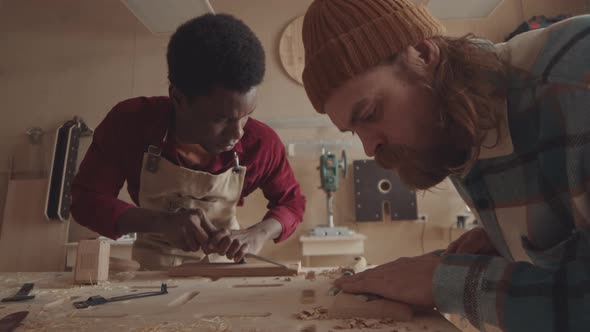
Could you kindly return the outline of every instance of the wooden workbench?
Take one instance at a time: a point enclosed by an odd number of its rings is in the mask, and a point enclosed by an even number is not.
[[[0,273],[0,298],[12,296],[26,282],[36,283],[32,293],[36,298],[26,302],[0,303],[0,318],[13,312],[25,310],[31,312],[16,331],[236,331],[281,331],[332,331],[351,322],[344,320],[301,320],[296,316],[304,310],[312,311],[317,307],[329,308],[333,297],[327,295],[331,280],[334,276],[327,272],[316,271],[316,280],[309,280],[303,275],[295,277],[225,278],[214,281],[202,277],[171,279],[163,272],[128,272],[111,275],[110,281],[92,286],[78,286],[73,284],[72,273]],[[414,321],[405,323],[397,322],[381,324],[381,328],[351,329],[356,331],[443,332],[459,331],[439,314],[416,316]],[[74,309],[72,302],[84,300],[93,295],[107,297],[158,290],[161,282],[168,283],[169,294],[146,298],[110,303],[86,309]],[[302,303],[302,292],[307,289],[315,290],[315,303]]]

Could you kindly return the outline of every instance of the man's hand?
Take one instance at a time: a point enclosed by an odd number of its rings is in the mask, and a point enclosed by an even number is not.
[[[253,229],[247,229],[243,230],[238,230],[219,232],[216,237],[222,236],[222,239],[216,247],[218,254],[225,255],[228,259],[232,259],[236,262],[240,261],[245,257],[246,253],[250,253],[257,254],[263,247],[265,242],[269,240],[267,234],[259,230]]]
[[[178,212],[167,214],[159,224],[159,231],[164,237],[173,247],[186,251],[197,251],[202,248],[207,254],[207,245],[212,236],[218,232],[201,209],[194,209],[190,210],[183,210]]]
[[[345,292],[357,294],[367,293],[379,295],[383,297],[412,305],[431,308],[434,307],[434,301],[432,283],[433,276],[436,269],[439,265],[442,258],[434,254],[426,254],[426,255],[410,258],[401,258],[393,262],[388,263],[352,276],[341,278],[335,281],[335,285],[341,288]]]
[[[449,245],[445,252],[447,254],[471,254],[493,256],[500,256],[483,228],[479,227],[465,233]]]
[[[236,262],[241,261],[247,253],[258,254],[266,242],[280,236],[282,229],[281,223],[274,219],[267,219],[245,230],[220,230],[214,235],[210,241],[211,245],[209,249],[221,255],[225,255],[228,259],[232,259]]]

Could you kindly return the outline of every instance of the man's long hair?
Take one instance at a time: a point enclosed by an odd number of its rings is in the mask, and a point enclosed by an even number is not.
[[[404,183],[415,189],[427,189],[439,183],[450,174],[460,174],[471,167],[477,161],[481,147],[488,131],[496,129],[499,140],[503,114],[501,105],[505,94],[504,87],[508,68],[491,45],[470,35],[461,38],[445,37],[435,37],[430,39],[440,48],[440,62],[432,78],[411,64],[403,53],[393,59],[394,63],[401,65],[402,69],[413,82],[419,82],[433,93],[437,102],[441,130],[450,140],[432,148],[419,150],[404,146],[382,145],[376,152],[376,160],[383,167],[396,169]]]

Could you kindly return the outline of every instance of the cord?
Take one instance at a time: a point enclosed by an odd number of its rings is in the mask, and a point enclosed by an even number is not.
[[[425,235],[426,221],[424,221],[421,233],[421,244],[422,254],[425,254],[425,245],[424,247],[425,239]]]

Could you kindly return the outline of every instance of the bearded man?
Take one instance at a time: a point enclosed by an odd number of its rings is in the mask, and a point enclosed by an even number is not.
[[[590,16],[575,17],[546,28],[521,34],[506,43],[496,45],[470,35],[460,38],[447,37],[441,24],[422,6],[406,0],[315,0],[307,11],[303,28],[306,62],[303,78],[306,91],[315,110],[326,114],[340,130],[358,135],[368,156],[375,157],[381,166],[396,171],[404,183],[414,189],[427,190],[449,177],[465,201],[483,225],[466,233],[444,251],[411,258],[403,258],[352,277],[340,279],[335,283],[350,293],[373,293],[412,305],[437,307],[440,312],[464,315],[481,331],[587,331],[590,324],[590,203],[588,193],[590,172]]]

